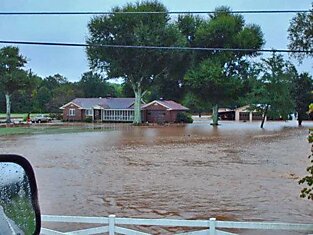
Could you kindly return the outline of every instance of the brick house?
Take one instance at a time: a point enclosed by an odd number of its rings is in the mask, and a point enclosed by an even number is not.
[[[176,121],[176,117],[178,113],[185,112],[189,110],[189,109],[174,101],[170,100],[156,100],[142,106],[142,110],[144,111],[144,119],[146,122],[153,123],[163,123],[167,122],[172,123]]]
[[[103,98],[77,98],[59,108],[63,111],[63,120],[68,121],[83,121],[87,118],[90,118],[94,121],[101,120],[99,121],[126,122],[132,122],[134,117],[134,110],[133,106],[135,99],[133,98]]]
[[[92,121],[121,122],[132,122],[134,119],[134,104],[135,98],[77,98],[59,108],[63,111],[63,120],[68,121],[83,121],[90,117]],[[143,122],[159,123],[170,122],[175,122],[177,113],[182,112],[188,111],[189,109],[173,101],[167,100],[153,101],[148,104],[142,104],[141,110]]]

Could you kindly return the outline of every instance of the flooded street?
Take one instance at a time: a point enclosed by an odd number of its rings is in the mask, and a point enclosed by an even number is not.
[[[221,126],[214,128],[207,123],[197,122],[188,126],[134,127],[126,125],[114,125],[113,130],[85,133],[17,136],[0,137],[0,153],[16,153],[27,157],[33,165],[37,177],[40,203],[42,214],[100,216],[114,214],[119,217],[157,218],[206,219],[213,217],[222,220],[249,221],[266,221],[312,223],[313,213],[312,202],[300,198],[299,194],[302,187],[296,182],[306,174],[305,170],[309,162],[307,158],[310,152],[310,146],[307,141],[308,127],[313,127],[313,123],[304,123],[304,127],[298,128],[295,122],[266,123],[265,129],[259,129],[259,123],[245,123],[223,122]],[[170,233],[171,230],[155,230],[154,233]]]

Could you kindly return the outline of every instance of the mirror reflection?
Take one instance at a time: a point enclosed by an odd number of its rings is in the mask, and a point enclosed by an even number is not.
[[[11,163],[1,162],[0,165],[0,235],[15,234],[26,235],[33,234],[35,230],[36,226],[36,221],[35,212],[31,200],[31,194],[30,183],[24,169],[19,165],[15,163]]]

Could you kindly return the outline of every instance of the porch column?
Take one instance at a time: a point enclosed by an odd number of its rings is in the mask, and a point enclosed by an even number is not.
[[[235,111],[235,121],[239,121],[240,119],[240,112],[239,111]]]

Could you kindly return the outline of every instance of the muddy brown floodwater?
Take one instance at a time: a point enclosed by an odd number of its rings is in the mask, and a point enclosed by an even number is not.
[[[244,123],[224,122],[218,128],[214,128],[206,122],[197,122],[192,125],[182,126],[148,127],[131,127],[127,125],[95,126],[104,130],[98,132],[0,137],[0,153],[16,153],[27,157],[34,167],[38,182],[41,210],[43,214],[96,216],[105,216],[112,214],[122,217],[153,218],[204,219],[212,217],[222,220],[247,221],[266,221],[312,223],[313,213],[312,202],[299,198],[300,187],[297,182],[306,172],[310,147],[307,141],[308,130],[313,124],[307,123],[301,128],[296,127],[296,122],[266,123],[265,130],[259,129],[259,123]],[[154,228],[143,228],[155,234],[169,234],[176,230],[172,228]],[[280,233],[258,233],[250,231],[238,231],[243,234],[287,234],[286,232]]]

